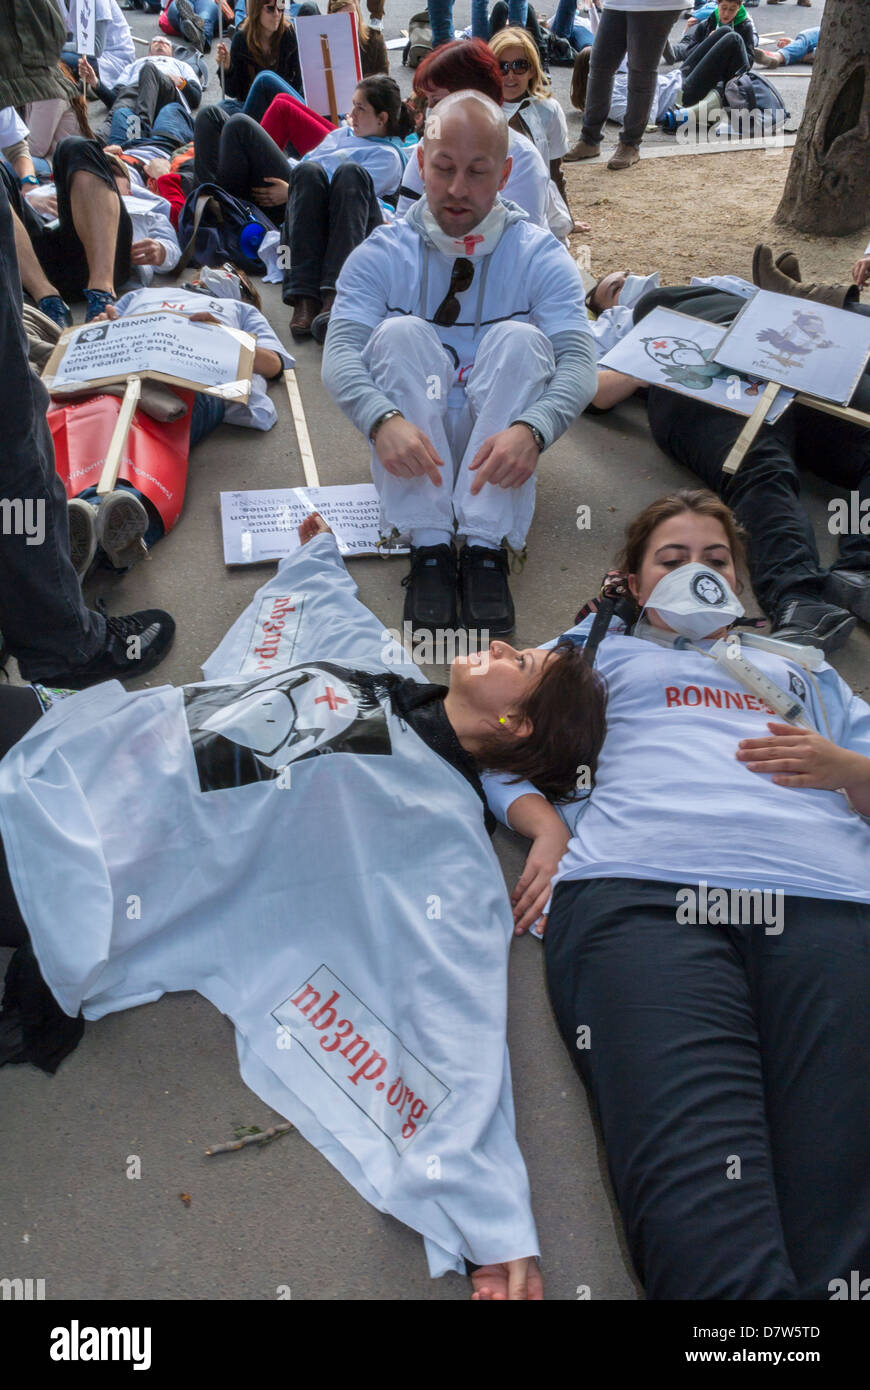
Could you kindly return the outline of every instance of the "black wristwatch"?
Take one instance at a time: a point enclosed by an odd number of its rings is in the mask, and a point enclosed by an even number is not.
[[[517,424],[521,424],[530,430],[540,454],[546,449],[546,442],[542,434],[536,427],[526,420],[519,419],[511,422],[511,425]]]
[[[397,416],[404,418],[403,413],[396,407],[385,412],[376,419],[371,428],[369,434],[369,441],[374,443],[376,435],[381,426],[388,420]]]

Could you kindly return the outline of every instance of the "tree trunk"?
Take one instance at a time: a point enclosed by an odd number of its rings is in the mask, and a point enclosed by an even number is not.
[[[866,0],[827,0],[806,105],[783,194],[774,221],[798,231],[822,236],[845,236],[870,224],[870,2]]]

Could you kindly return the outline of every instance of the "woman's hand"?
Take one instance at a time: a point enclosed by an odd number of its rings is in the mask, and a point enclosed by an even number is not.
[[[87,84],[95,88],[97,84],[98,80],[97,76],[92,66],[86,56],[80,56],[78,66],[78,73],[80,78],[84,79]]]
[[[753,772],[773,774],[771,780],[777,785],[835,791],[854,787],[859,794],[870,785],[870,758],[840,747],[817,732],[780,723],[768,721],[772,737],[742,740],[735,756]]]
[[[219,66],[227,70],[230,65],[230,53],[225,43],[221,42],[217,45],[216,52],[216,61]]]
[[[220,320],[208,311],[203,311],[189,315],[190,320],[196,322],[203,322],[220,324]]]
[[[143,265],[160,266],[166,259],[166,247],[157,240],[150,238],[143,238],[132,243],[131,250],[131,262],[135,265]]]
[[[283,206],[287,202],[289,195],[289,182],[275,177],[267,177],[262,185],[251,188],[252,200],[262,207],[270,207]]]
[[[543,1290],[540,1270],[535,1258],[531,1257],[481,1267],[472,1274],[472,1301],[543,1301]]]
[[[542,936],[546,926],[546,917],[541,916],[550,896],[550,883],[567,848],[572,836],[566,825],[557,816],[558,824],[548,828],[534,839],[525,864],[524,870],[511,896],[516,935],[520,935],[536,924]]]
[[[319,534],[326,533],[332,533],[332,529],[318,512],[314,512],[305,518],[300,524],[297,531],[301,546],[305,544]]]

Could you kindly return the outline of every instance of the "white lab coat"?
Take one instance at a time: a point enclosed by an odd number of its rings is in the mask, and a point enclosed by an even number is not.
[[[352,670],[419,672],[361,603],[331,535],[320,535],[281,565],[203,667],[211,685],[127,691],[111,681],[56,703],[0,762],[0,826],[16,896],[44,977],[65,1011],[91,1018],[156,1000],[166,991],[195,989],[235,1022],[242,1078],[269,1104],[290,1120],[371,1203],[424,1234],[432,1274],[537,1253],[527,1177],[516,1140],[506,1041],[507,963],[513,916],[474,788],[380,700],[364,702]],[[285,783],[249,749],[277,742],[287,745]],[[272,684],[272,715],[249,686],[254,679]],[[125,910],[131,893],[142,899],[139,918]]]

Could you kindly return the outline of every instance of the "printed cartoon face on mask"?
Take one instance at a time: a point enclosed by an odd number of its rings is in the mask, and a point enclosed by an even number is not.
[[[650,593],[643,607],[655,611],[666,625],[673,631],[692,640],[699,640],[727,627],[746,611],[725,577],[709,567],[694,562],[677,567],[661,578]]]
[[[233,685],[184,687],[185,710],[202,791],[212,791],[276,778],[289,764],[314,756],[338,752],[388,754],[392,750],[385,714],[376,697],[358,681],[359,674],[326,663],[273,672],[266,680]]]

